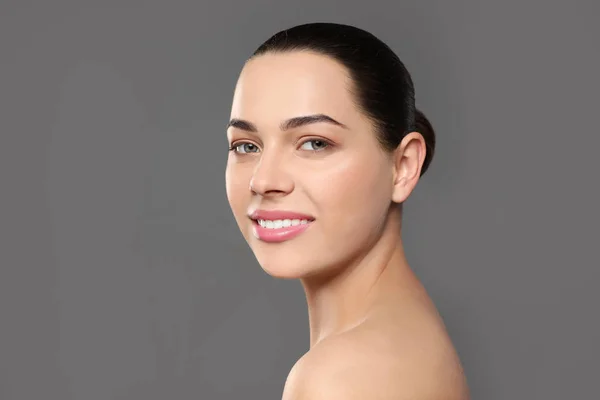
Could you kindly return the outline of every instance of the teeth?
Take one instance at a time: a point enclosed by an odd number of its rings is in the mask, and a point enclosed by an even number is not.
[[[305,219],[299,220],[301,219],[292,219],[294,220],[287,219],[282,220],[258,220],[259,225],[264,228],[271,229],[279,229],[283,227],[297,226],[300,225],[307,224],[309,221]]]

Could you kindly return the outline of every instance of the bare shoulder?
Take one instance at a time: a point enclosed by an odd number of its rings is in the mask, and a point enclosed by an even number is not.
[[[366,325],[318,344],[297,362],[289,375],[284,392],[283,400],[358,399],[469,400],[469,392],[461,365],[453,349],[448,347],[446,340],[433,334],[416,336],[391,330],[383,331],[375,323],[375,326]]]

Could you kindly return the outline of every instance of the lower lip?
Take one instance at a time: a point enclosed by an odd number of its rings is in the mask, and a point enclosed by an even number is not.
[[[307,223],[294,226],[285,227],[274,229],[265,228],[261,226],[258,222],[253,220],[253,230],[254,234],[259,240],[267,242],[274,243],[290,240],[294,238],[302,233],[308,228],[312,221]]]

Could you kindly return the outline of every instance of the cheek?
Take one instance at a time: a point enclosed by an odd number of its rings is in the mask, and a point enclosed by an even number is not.
[[[319,187],[315,193],[324,216],[333,223],[338,223],[346,225],[364,224],[377,219],[382,216],[381,214],[386,212],[391,200],[392,190],[392,178],[390,169],[376,158],[363,157],[355,158],[340,164],[330,170],[319,179]]]
[[[238,165],[229,162],[226,169],[226,192],[229,203],[236,219],[245,214],[250,197],[249,187],[250,177],[245,168],[243,168]]]

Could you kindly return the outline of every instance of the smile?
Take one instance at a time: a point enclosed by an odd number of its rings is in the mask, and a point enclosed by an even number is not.
[[[308,229],[315,219],[310,216],[297,213],[282,211],[267,211],[257,210],[249,215],[252,221],[254,236],[258,239],[265,242],[276,243],[293,239]]]

